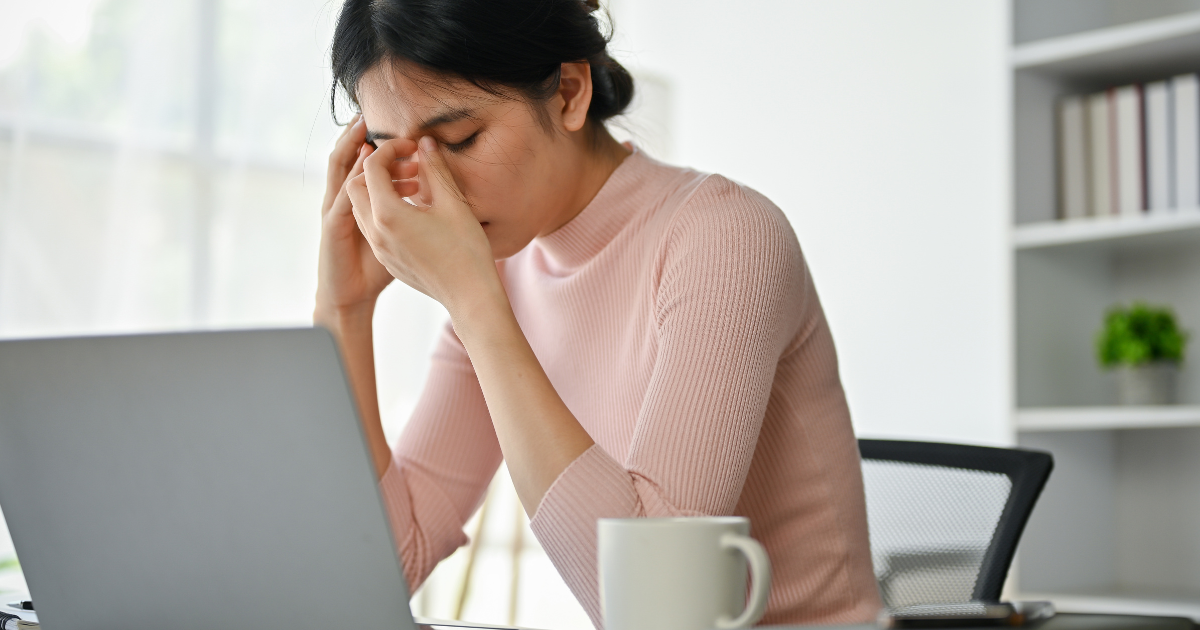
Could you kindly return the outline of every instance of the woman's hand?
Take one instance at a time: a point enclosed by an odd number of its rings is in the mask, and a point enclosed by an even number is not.
[[[366,128],[361,116],[356,116],[342,133],[329,159],[326,194],[322,207],[322,227],[319,254],[317,299],[314,321],[336,331],[347,313],[372,311],[377,297],[393,278],[386,268],[378,262],[356,224],[350,199],[347,194],[347,183],[362,172],[363,162],[370,151],[370,145],[365,144]]]
[[[425,136],[419,144],[405,138],[385,141],[363,161],[363,173],[351,177],[347,189],[359,227],[378,259],[391,275],[442,303],[454,319],[463,309],[473,309],[478,298],[491,299],[503,295],[490,244],[481,226],[454,180],[435,141]],[[420,206],[405,201],[405,197],[414,197]]]
[[[362,173],[363,162],[370,153],[370,146],[365,143],[366,129],[361,116],[356,116],[339,138],[329,160],[326,195],[322,207],[322,227],[319,253],[318,284],[314,322],[330,330],[338,341],[372,457],[377,478],[382,478],[391,461],[391,453],[381,426],[374,368],[372,320],[376,298],[393,279],[390,273],[378,262],[356,223],[346,188],[349,181]]]

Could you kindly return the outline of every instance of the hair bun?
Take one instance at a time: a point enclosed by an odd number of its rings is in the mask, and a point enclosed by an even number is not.
[[[588,114],[601,121],[622,114],[632,101],[634,90],[634,81],[629,72],[620,64],[611,58],[605,51],[590,60],[593,88],[593,95]]]

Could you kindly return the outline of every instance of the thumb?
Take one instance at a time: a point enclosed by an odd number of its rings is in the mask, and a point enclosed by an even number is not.
[[[421,138],[418,144],[419,159],[418,180],[418,199],[424,206],[433,206],[435,202],[445,203],[449,199],[466,202],[454,179],[435,140],[428,136]]]

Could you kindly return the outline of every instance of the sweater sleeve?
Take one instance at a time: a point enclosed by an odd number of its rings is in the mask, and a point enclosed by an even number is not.
[[[809,282],[795,234],[780,211],[766,199],[718,176],[712,176],[678,209],[665,236],[654,272],[658,274],[655,309],[658,347],[650,382],[640,408],[627,460],[619,462],[597,445],[589,449],[564,470],[544,497],[530,524],[544,548],[597,627],[602,627],[598,589],[597,518],[730,515],[738,502],[753,456],[779,358],[798,331]]]
[[[463,347],[447,322],[432,358],[431,369],[420,398],[393,452],[392,462],[380,480],[380,488],[410,591],[415,592],[440,561],[468,541],[462,527],[479,506],[502,459],[500,448],[475,374]]]

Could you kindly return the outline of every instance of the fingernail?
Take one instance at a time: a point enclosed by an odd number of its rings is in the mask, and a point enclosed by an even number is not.
[[[432,152],[436,150],[436,143],[430,136],[425,136],[420,139],[419,144],[422,149],[427,152]]]

